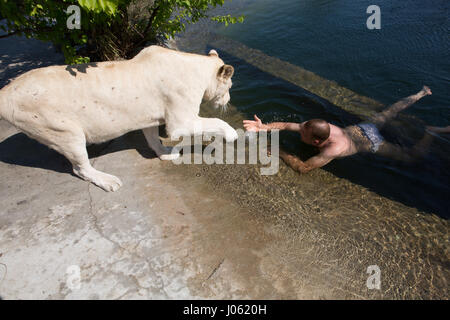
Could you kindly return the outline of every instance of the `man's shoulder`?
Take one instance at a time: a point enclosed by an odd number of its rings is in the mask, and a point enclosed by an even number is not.
[[[334,158],[338,157],[344,152],[348,149],[348,143],[346,139],[337,139],[320,149],[320,154],[325,157]]]

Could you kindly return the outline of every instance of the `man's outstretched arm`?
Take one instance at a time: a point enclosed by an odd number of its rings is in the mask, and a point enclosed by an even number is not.
[[[310,158],[304,162],[296,156],[287,153],[280,149],[279,154],[285,163],[293,169],[301,173],[307,173],[314,169],[319,168],[324,166],[334,159],[323,154],[316,155]]]
[[[297,131],[297,133],[300,129],[300,125],[299,123],[277,122],[267,124],[263,124],[259,118],[255,115],[254,116],[255,120],[244,120],[243,122],[244,128],[248,131],[268,131],[276,129],[281,130]]]

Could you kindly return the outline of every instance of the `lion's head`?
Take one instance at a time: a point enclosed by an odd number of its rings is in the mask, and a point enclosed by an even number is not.
[[[219,58],[218,54],[215,50],[211,50],[208,55],[212,58],[217,60],[217,65],[218,67],[213,80],[205,92],[203,99],[203,102],[211,104],[216,108],[220,107],[225,108],[230,100],[230,95],[229,91],[232,85],[232,81],[231,79],[234,73],[234,69],[231,65],[227,65]]]

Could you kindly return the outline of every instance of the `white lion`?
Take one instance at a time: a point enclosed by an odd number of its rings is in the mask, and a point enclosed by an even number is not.
[[[72,163],[74,173],[83,179],[93,183],[106,191],[116,191],[122,184],[119,178],[96,170],[90,164],[85,144],[104,142],[134,130],[142,129],[148,144],[162,160],[175,159],[180,154],[172,154],[170,149],[163,146],[158,138],[158,126],[165,123],[169,137],[178,130],[192,134],[200,128],[202,132],[209,132],[223,135],[227,141],[234,141],[239,136],[232,127],[220,119],[199,117],[199,110],[201,102],[211,102],[216,106],[225,106],[230,100],[229,91],[234,70],[232,66],[224,64],[214,49],[207,56],[180,52],[156,46],[152,46],[142,50],[137,56],[130,60],[124,61],[93,63],[70,66],[54,66],[32,70],[22,75],[0,90],[0,117],[8,121],[26,134],[62,154]]]

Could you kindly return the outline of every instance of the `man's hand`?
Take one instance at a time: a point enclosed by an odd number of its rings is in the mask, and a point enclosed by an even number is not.
[[[267,130],[266,126],[263,123],[262,125],[262,121],[255,115],[254,116],[255,121],[251,120],[245,120],[243,121],[243,125],[246,131],[252,131],[257,132],[261,130]]]

